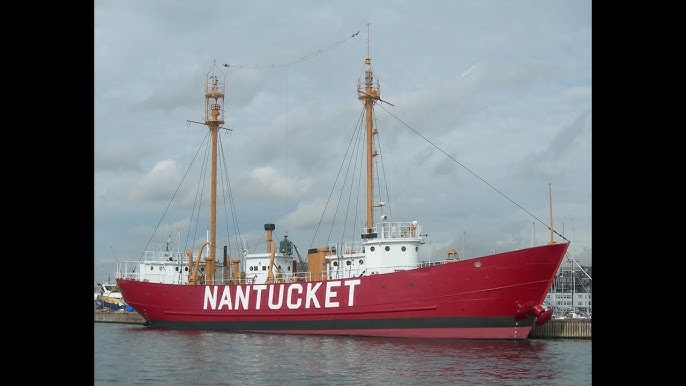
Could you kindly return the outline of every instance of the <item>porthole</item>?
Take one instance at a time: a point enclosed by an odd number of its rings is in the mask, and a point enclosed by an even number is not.
[[[387,245],[385,248],[385,251],[389,251],[390,249],[389,245],[388,247]]]
[[[204,266],[200,268],[200,271],[203,272],[205,271],[205,267]]]
[[[406,247],[404,246],[402,246],[401,249],[404,253],[406,251]]]
[[[371,246],[370,249],[371,252],[374,252],[375,251],[375,247],[373,246]]]
[[[177,267],[179,266],[175,267],[175,271],[179,272],[177,271],[179,271],[179,267]]]
[[[338,262],[333,262],[333,265],[337,267],[338,266]]]
[[[353,263],[349,260],[347,262],[346,260],[346,265],[349,266]]]
[[[184,271],[188,272],[188,267],[184,267]]]
[[[291,269],[291,267],[289,266],[287,266],[287,271],[290,271]]]
[[[150,267],[151,271],[154,270],[154,267],[152,266]]]
[[[363,265],[364,263],[363,259],[360,259],[359,261],[359,265]]]
[[[250,266],[249,269],[251,271],[253,271],[253,266]]]
[[[418,246],[416,246],[415,249],[415,251],[418,251]]]

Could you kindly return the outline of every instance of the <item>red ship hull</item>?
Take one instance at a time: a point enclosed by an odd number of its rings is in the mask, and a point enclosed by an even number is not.
[[[382,274],[335,280],[254,285],[190,285],[157,283],[118,278],[117,282],[126,302],[145,318],[151,328],[237,331],[288,334],[374,336],[379,337],[495,339],[526,339],[538,317],[543,320],[540,307],[570,243],[560,243],[529,248],[427,267]]]

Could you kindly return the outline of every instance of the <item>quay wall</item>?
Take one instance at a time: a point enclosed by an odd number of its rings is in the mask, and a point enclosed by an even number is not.
[[[136,312],[110,312],[99,310],[95,310],[94,315],[94,322],[115,323],[138,324],[145,324],[145,319],[141,315]]]
[[[585,339],[592,339],[591,329],[592,331],[592,319],[569,318],[565,319],[553,319],[542,325],[534,325],[529,335],[529,338],[562,338]]]

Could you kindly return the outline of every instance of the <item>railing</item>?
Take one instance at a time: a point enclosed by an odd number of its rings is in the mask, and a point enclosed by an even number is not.
[[[376,233],[378,239],[418,238],[421,232],[421,227],[418,222],[414,221],[409,222],[384,222],[375,225],[371,228],[362,228],[362,234]],[[328,245],[329,250],[344,255],[363,253],[363,241],[355,241],[353,242],[334,243]]]
[[[373,227],[373,233],[377,233],[378,237],[384,239],[409,238],[415,238],[419,236],[421,229],[419,223],[415,221],[409,222],[384,222],[377,224]]]
[[[185,253],[177,251],[178,252],[164,251],[144,251],[141,261],[145,260],[150,261],[175,261],[188,262],[188,259]],[[197,254],[194,254],[194,259],[197,259]]]
[[[153,282],[161,282],[165,279],[171,278],[169,272],[159,273],[151,272],[147,272],[143,275],[137,271],[140,262],[126,261],[118,263],[117,271],[115,274],[115,279],[125,278],[126,279],[139,280],[143,277],[147,280]],[[307,271],[298,271],[291,274],[283,273],[281,281],[277,274],[274,275],[274,282],[306,282],[312,280],[312,274]],[[217,270],[215,273],[215,283],[219,285],[228,282],[234,282],[230,276],[225,279],[224,275],[228,272],[229,268],[224,266],[216,266]],[[174,275],[174,283],[179,284],[187,282],[187,272],[182,272]],[[254,277],[237,278],[237,284],[254,284]],[[183,267],[187,266],[187,262],[178,264]]]

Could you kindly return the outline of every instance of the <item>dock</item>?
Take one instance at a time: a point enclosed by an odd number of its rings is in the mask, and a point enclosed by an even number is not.
[[[534,325],[530,334],[529,333],[529,338],[535,339],[554,338],[583,339],[592,339],[592,319],[588,318],[566,318],[564,319],[553,319],[540,326]]]
[[[136,312],[116,311],[98,310],[94,310],[94,322],[114,323],[137,324],[145,325],[145,319],[141,315]]]

